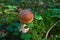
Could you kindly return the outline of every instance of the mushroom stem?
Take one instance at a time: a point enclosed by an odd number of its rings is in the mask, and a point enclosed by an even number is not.
[[[27,33],[29,30],[29,28],[24,28],[28,25],[25,24],[21,25],[21,26],[19,30],[20,31],[23,33]]]

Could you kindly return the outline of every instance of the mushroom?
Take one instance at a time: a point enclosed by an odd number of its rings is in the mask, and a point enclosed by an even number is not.
[[[22,33],[27,33],[29,29],[30,28],[24,28],[28,25],[25,24],[30,23],[32,22],[34,17],[32,13],[32,12],[27,9],[24,9],[19,12],[18,17],[19,21],[23,24],[20,29],[19,31],[22,31]]]

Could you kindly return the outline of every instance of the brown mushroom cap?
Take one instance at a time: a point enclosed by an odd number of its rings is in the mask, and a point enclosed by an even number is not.
[[[31,11],[24,9],[26,10],[21,10],[18,16],[19,21],[22,23],[29,23],[33,21],[33,17],[34,17]]]

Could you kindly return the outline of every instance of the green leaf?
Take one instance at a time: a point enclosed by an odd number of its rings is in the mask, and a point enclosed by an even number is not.
[[[7,19],[6,20],[7,23],[11,23],[11,20]]]
[[[0,24],[0,28],[2,25],[4,24]]]
[[[39,15],[35,13],[34,17],[35,15],[35,19],[40,20],[44,19]]]
[[[51,17],[55,17],[60,18],[60,9],[48,9],[47,14],[50,14]]]
[[[16,27],[15,26],[14,31],[18,31],[19,29],[20,28]]]
[[[12,25],[16,27],[20,26],[20,23],[16,22],[15,21]]]
[[[0,33],[0,38],[2,38],[3,37]]]
[[[28,37],[27,39],[23,39],[26,40],[30,40]]]
[[[0,13],[1,14],[3,14],[1,10]]]
[[[33,26],[33,22],[30,22],[32,23],[27,24],[29,28],[32,28]]]
[[[29,34],[21,34],[21,38],[27,40],[25,39],[30,39],[31,37],[31,35]]]
[[[16,31],[12,34],[15,35],[17,36],[18,35],[18,31]]]
[[[10,13],[7,11],[5,11],[5,15],[9,15]]]
[[[17,8],[17,6],[13,6],[9,5],[4,7],[8,7],[10,11],[11,10],[15,10],[13,9]]]
[[[50,17],[55,17],[60,18],[60,15],[54,15]]]
[[[11,26],[7,26],[6,29],[7,30],[11,32],[13,31],[13,28]]]

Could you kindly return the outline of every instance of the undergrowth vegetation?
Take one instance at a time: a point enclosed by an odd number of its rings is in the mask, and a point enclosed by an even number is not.
[[[3,40],[60,40],[60,23],[56,24],[50,31],[48,30],[58,21],[60,20],[60,0],[0,0],[0,39]],[[32,22],[28,24],[27,24],[30,29],[28,33],[24,34],[26,33],[23,33],[19,32],[18,26],[19,28],[21,24],[20,23],[18,19],[18,12],[14,11],[17,9],[20,9],[18,8],[27,9],[31,10],[34,15],[34,19],[33,22]],[[47,37],[46,39],[46,35],[48,31],[50,32],[48,34]]]

